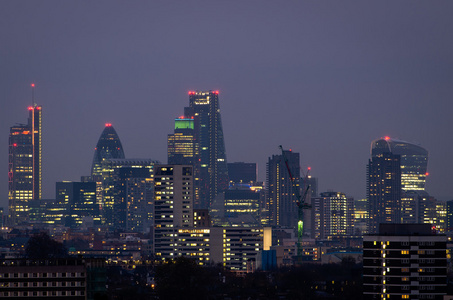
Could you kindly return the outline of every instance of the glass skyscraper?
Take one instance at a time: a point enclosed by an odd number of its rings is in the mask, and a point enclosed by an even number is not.
[[[8,185],[9,211],[9,221],[11,225],[16,225],[28,221],[29,208],[29,203],[33,200],[40,200],[42,196],[42,107],[34,104],[28,108],[29,112],[28,124],[20,124],[10,128],[9,143]]]
[[[185,107],[185,119],[194,119],[194,136],[198,151],[194,164],[195,194],[194,204],[196,208],[209,208],[218,194],[224,191],[228,188],[228,174],[226,153],[220,111],[218,91],[189,91],[189,107]]]
[[[378,233],[380,223],[401,223],[401,179],[400,156],[389,152],[383,152],[382,154],[378,154],[370,159],[367,168],[367,193],[369,217],[368,230],[369,235]]]
[[[107,123],[100,137],[96,146],[93,160],[92,165],[92,176],[97,176],[102,175],[102,162],[107,159],[124,159],[125,157],[123,148],[120,140],[115,130],[111,123]]]
[[[266,209],[268,213],[269,225],[273,226],[296,227],[298,220],[298,207],[297,202],[298,200],[294,189],[300,189],[300,154],[292,151],[285,150],[285,155],[288,160],[288,165],[291,171],[292,176],[296,181],[292,182],[290,177],[284,160],[283,155],[273,155],[268,160],[267,166],[266,183],[267,194]]]
[[[420,146],[408,142],[390,138],[389,136],[381,139],[374,140],[371,144],[371,157],[377,157],[383,153],[388,152],[400,156],[401,168],[401,187],[403,191],[416,190],[422,191],[425,190],[425,186],[427,171],[428,155],[428,151]]]
[[[185,164],[194,165],[196,157],[198,156],[198,144],[195,140],[194,131],[194,119],[181,117],[182,118],[175,119],[175,126],[174,133],[168,135],[167,152],[168,150],[168,164]]]

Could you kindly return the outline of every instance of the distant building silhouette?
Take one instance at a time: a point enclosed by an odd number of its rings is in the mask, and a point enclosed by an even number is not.
[[[115,130],[111,123],[107,123],[100,137],[96,146],[93,160],[92,165],[92,176],[102,175],[102,162],[107,159],[124,159],[125,157],[124,151],[120,140]]]
[[[226,153],[220,112],[219,97],[219,91],[189,91],[189,107],[185,107],[184,114],[186,119],[194,119],[194,134],[199,152],[196,157],[194,165],[195,193],[194,206],[197,208],[209,208],[217,195],[228,188],[228,174]]]
[[[390,153],[400,156],[401,172],[401,187],[403,191],[414,190],[425,190],[425,186],[427,171],[428,155],[428,151],[420,146],[408,142],[390,138],[390,137],[374,140],[371,144],[371,158],[378,157],[384,153]]]
[[[298,220],[298,210],[296,192],[295,188],[300,189],[299,178],[300,180],[300,154],[294,152],[285,150],[285,154],[288,160],[288,164],[295,182],[293,183],[290,178],[289,174],[282,155],[274,155],[268,159],[267,168],[267,177],[266,181],[267,197],[266,205],[267,205],[268,216],[270,226],[275,226],[296,227]]]
[[[153,185],[153,173],[154,165],[159,162],[149,159],[106,159],[100,164],[102,171],[101,176],[93,176],[100,180],[97,184],[101,191],[101,199],[100,203],[102,210],[103,221],[108,227],[119,229],[133,231],[148,231],[151,225],[152,219]]]
[[[369,215],[368,234],[376,234],[380,223],[401,223],[401,179],[400,156],[388,152],[384,152],[369,159],[367,169],[367,195],[369,211]]]
[[[257,167],[256,163],[235,162],[233,163],[228,163],[228,173],[230,182],[237,183],[247,183],[256,182],[257,180]]]
[[[42,107],[36,104],[28,108],[29,112],[28,123],[16,125],[10,128],[9,143],[8,187],[9,211],[9,224],[16,225],[24,222],[28,222],[29,212],[29,202],[33,200],[40,200],[42,196]]]
[[[74,228],[81,227],[83,223],[87,222],[87,218],[91,219],[92,223],[96,225],[101,225],[100,205],[96,201],[96,182],[77,182],[65,181],[65,182],[56,182],[56,202],[53,206],[55,212],[60,207],[64,207],[65,211],[63,223],[66,226]]]

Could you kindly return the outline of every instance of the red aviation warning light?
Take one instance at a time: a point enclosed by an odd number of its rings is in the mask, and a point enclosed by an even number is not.
[[[195,91],[189,91],[188,94],[191,95],[195,95]]]
[[[111,127],[113,125],[110,123],[106,123],[105,126],[107,127]]]
[[[384,138],[386,141],[390,140],[390,137],[389,136],[385,136]]]
[[[427,172],[426,171],[425,176],[429,176],[429,172]]]
[[[213,92],[213,93],[218,95],[219,93],[219,91],[217,90]]]
[[[311,169],[311,167],[306,168],[308,169],[309,172]]]
[[[28,106],[28,110],[31,110],[29,111],[33,110],[33,108],[31,105],[29,108]]]
[[[13,146],[16,147],[17,147],[17,143],[14,143]]]
[[[33,83],[31,83],[31,87],[34,88],[35,86],[35,84]]]

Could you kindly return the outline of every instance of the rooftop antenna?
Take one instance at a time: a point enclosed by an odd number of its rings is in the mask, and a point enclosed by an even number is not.
[[[34,90],[35,84],[33,83],[31,83],[32,93],[32,107],[35,107],[34,94]]]

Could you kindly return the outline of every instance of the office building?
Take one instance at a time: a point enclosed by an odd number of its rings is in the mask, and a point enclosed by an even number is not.
[[[301,189],[303,192],[303,194],[308,187],[309,187],[308,193],[309,199],[314,197],[318,197],[318,178],[312,176],[308,174],[307,176],[301,178]]]
[[[324,192],[318,197],[311,198],[311,222],[312,220],[311,228],[312,232],[311,237],[317,239],[331,239],[338,237],[352,236],[354,233],[354,199],[346,197],[345,193],[331,192]]]
[[[400,156],[387,152],[383,153],[373,157],[369,160],[367,168],[367,194],[369,214],[368,234],[376,234],[380,223],[401,223],[401,179]]]
[[[261,226],[260,217],[260,208],[261,192],[252,190],[247,186],[243,187],[235,186],[224,192],[224,215],[227,220],[233,225],[238,225],[243,224],[243,226]]]
[[[100,137],[96,146],[93,160],[92,165],[92,171],[91,173],[92,177],[102,175],[102,161],[109,159],[124,159],[125,157],[123,148],[120,140],[114,128],[111,123],[106,123],[103,131]]]
[[[99,205],[96,201],[96,182],[77,182],[65,181],[56,183],[56,206],[52,206],[56,209],[62,206],[65,207],[64,225],[69,227],[76,228],[80,227],[83,223],[87,223],[89,218],[91,223],[97,225],[101,225],[101,214]]]
[[[103,222],[110,227],[123,230],[142,231],[146,232],[151,224],[152,220],[152,203],[154,194],[153,189],[153,167],[159,162],[149,159],[105,159],[100,163],[101,175],[96,177],[100,179],[101,192],[101,199],[99,203],[102,210]],[[97,186],[100,186],[98,181]]]
[[[390,138],[389,136],[384,138],[375,140],[371,143],[371,158],[378,157],[384,153],[390,153],[400,156],[401,172],[401,187],[403,191],[414,190],[425,190],[425,185],[427,173],[428,151],[420,146],[408,142]]]
[[[227,164],[228,168],[228,173],[230,182],[235,183],[253,183],[257,181],[257,167],[256,163],[235,162],[233,163],[229,163]]]
[[[300,154],[294,152],[285,150],[285,153],[292,176],[295,180],[294,183],[291,179],[283,157],[282,155],[274,155],[268,159],[266,177],[267,199],[266,204],[268,213],[269,225],[273,226],[296,227],[298,220],[298,209],[296,193],[296,189],[300,189],[299,178],[300,180]]]
[[[153,217],[152,213],[153,209],[154,192],[153,175],[153,169],[142,166],[138,167],[122,167],[115,169],[114,176],[114,193],[113,216],[113,225],[117,229],[134,232],[142,232],[146,233],[150,231],[152,226]]]
[[[194,204],[195,208],[209,208],[217,195],[228,188],[228,174],[226,153],[220,112],[219,97],[219,91],[189,91],[189,107],[185,107],[184,114],[184,119],[194,119],[194,132],[195,142],[198,148],[198,154],[194,164],[195,195]]]
[[[363,299],[442,299],[446,295],[447,279],[447,263],[446,246],[447,238],[443,235],[436,235],[429,224],[381,224],[378,234],[364,236],[363,241]]]
[[[359,236],[361,236],[368,233],[367,230],[367,225],[369,217],[368,202],[366,198],[362,199],[359,199],[354,201],[354,235]]]
[[[28,222],[29,212],[29,202],[33,200],[40,200],[42,196],[42,107],[34,103],[33,105],[28,108],[29,112],[28,124],[19,124],[10,128],[9,143],[8,183],[9,215],[9,223],[12,225]]]
[[[196,157],[198,157],[198,144],[195,139],[194,132],[194,124],[195,122],[193,118],[186,118],[182,117],[175,120],[175,126],[174,133],[168,135],[167,146],[168,164],[179,164],[194,165]]]

